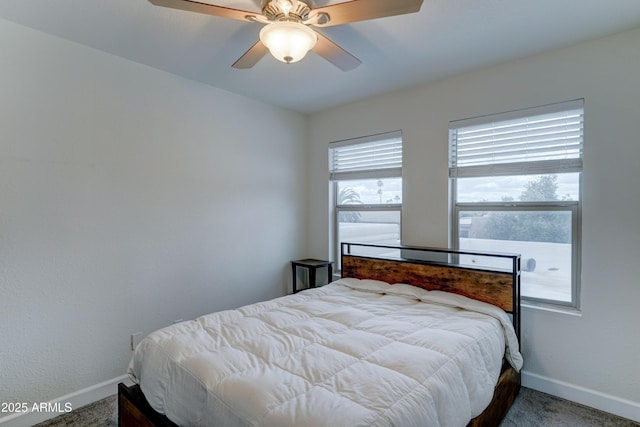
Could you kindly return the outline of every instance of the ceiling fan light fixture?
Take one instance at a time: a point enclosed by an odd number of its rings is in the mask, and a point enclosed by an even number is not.
[[[264,26],[260,32],[259,37],[262,42],[269,50],[272,55],[280,61],[287,63],[293,63],[302,59],[315,45],[317,41],[317,36],[314,30],[305,25],[298,22],[290,21],[277,21]]]

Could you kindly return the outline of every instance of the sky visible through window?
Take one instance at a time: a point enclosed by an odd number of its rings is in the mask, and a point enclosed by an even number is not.
[[[398,204],[402,202],[402,178],[384,178],[382,179],[352,180],[339,182],[339,191],[346,189],[351,189],[357,193],[360,202],[365,205],[378,204]]]
[[[524,192],[528,183],[538,180],[541,175],[524,175],[520,176],[502,176],[467,178],[459,178],[457,185],[457,201],[462,203],[495,202],[499,202],[507,200],[519,201],[521,196]],[[575,201],[579,200],[579,173],[567,173],[565,174],[557,174],[557,185],[556,194],[559,200],[570,200]]]

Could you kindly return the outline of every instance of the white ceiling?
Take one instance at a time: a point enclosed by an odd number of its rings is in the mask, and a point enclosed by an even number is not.
[[[473,69],[506,61],[640,26],[640,0],[426,0],[418,13],[318,29],[325,35],[364,62],[353,71],[343,72],[312,52],[299,63],[287,65],[267,55],[251,70],[232,69],[230,65],[256,41],[262,25],[155,6],[145,0],[0,0],[0,17],[44,32],[223,89],[297,111],[309,113],[400,88],[432,81]],[[211,3],[244,10],[260,11],[260,0],[206,0]],[[345,0],[316,0],[316,6],[340,3]]]

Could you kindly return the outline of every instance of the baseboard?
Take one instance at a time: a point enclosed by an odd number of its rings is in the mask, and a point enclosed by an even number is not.
[[[123,375],[66,395],[43,404],[45,408],[59,408],[63,410],[68,408],[72,409],[76,409],[107,397],[117,394],[117,384],[123,382],[128,385],[133,384],[127,375]],[[30,407],[28,412],[16,413],[0,418],[0,427],[27,427],[57,417],[64,412],[46,410],[42,411],[38,410],[34,411]]]
[[[522,385],[526,387],[583,405],[625,418],[636,422],[640,422],[640,403],[631,401],[596,391],[529,372],[523,370],[522,375]]]

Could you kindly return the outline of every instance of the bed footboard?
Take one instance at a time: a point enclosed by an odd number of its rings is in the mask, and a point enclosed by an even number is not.
[[[521,386],[521,374],[514,369],[505,361],[502,370],[501,375],[496,386],[492,400],[485,410],[477,417],[470,421],[467,427],[493,427],[498,426],[507,413],[519,393]]]
[[[121,382],[118,386],[118,426],[123,427],[133,426],[138,427],[179,427],[165,416],[155,411],[148,403],[138,385],[128,387]],[[521,375],[505,362],[491,402],[482,414],[470,421],[467,427],[496,427],[505,416],[520,390],[521,386]]]
[[[179,427],[171,421],[165,416],[157,412],[150,406],[138,385],[128,387],[122,383],[118,383],[118,425],[121,427],[133,426],[138,427]]]

